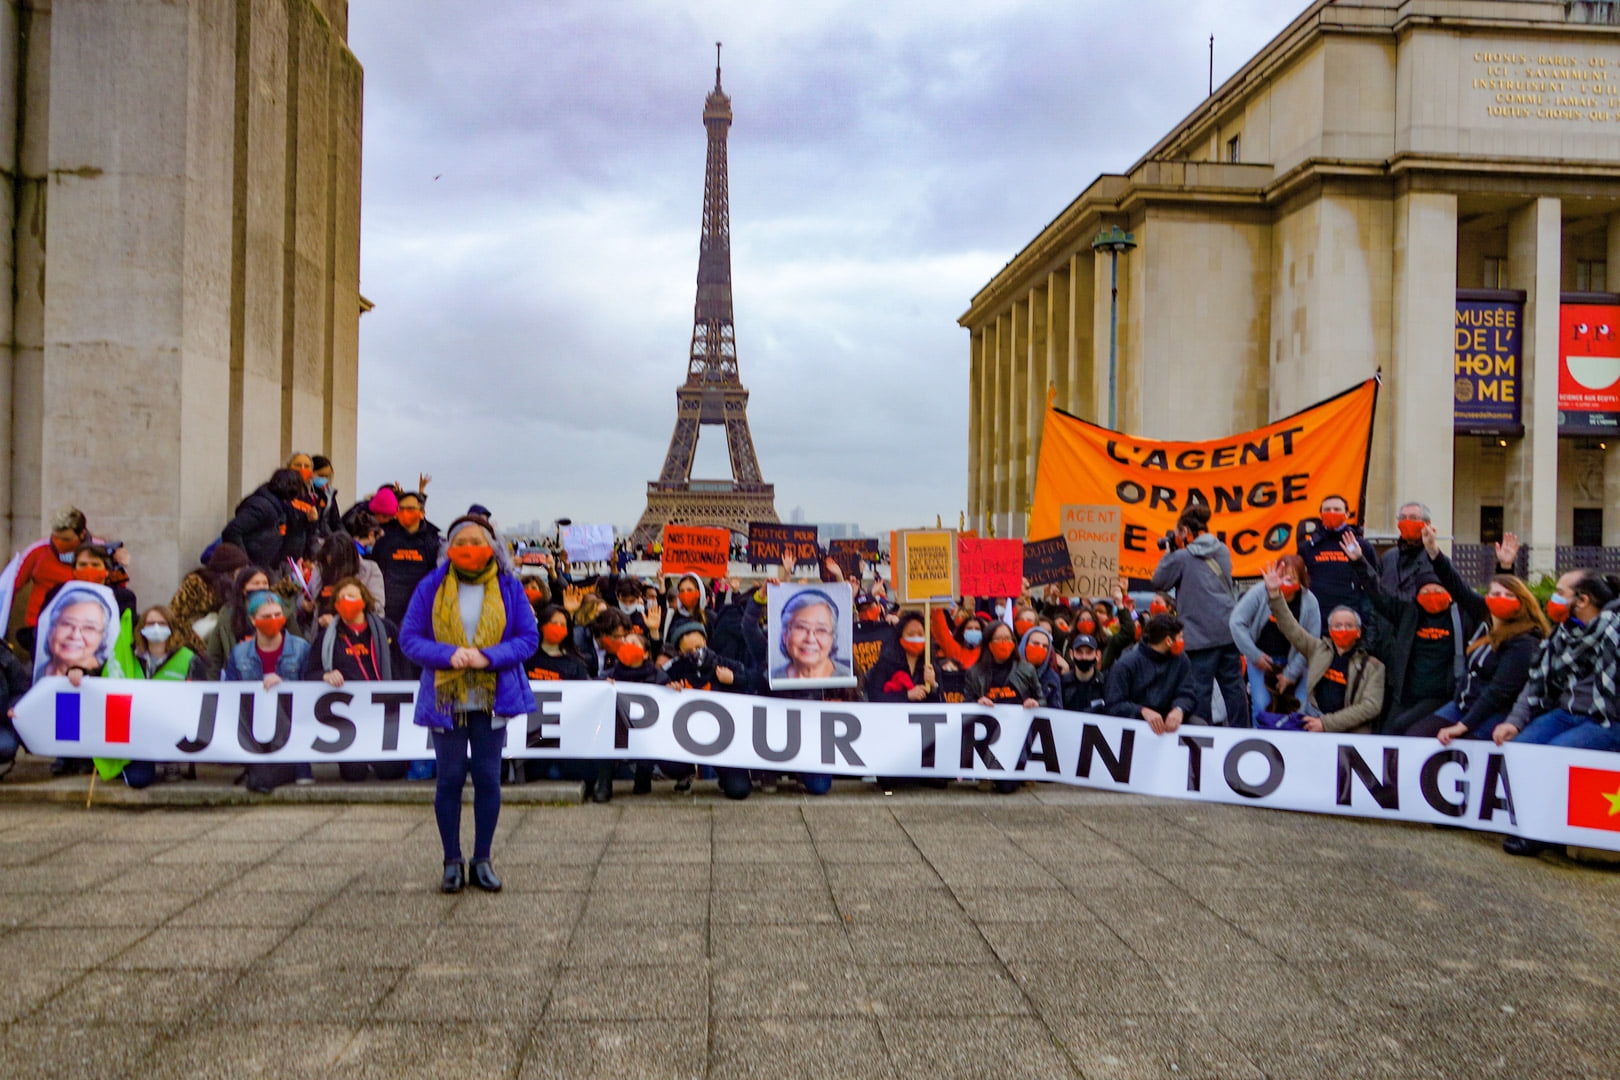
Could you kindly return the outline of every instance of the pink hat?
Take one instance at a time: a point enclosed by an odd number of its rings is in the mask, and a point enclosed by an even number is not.
[[[396,516],[399,508],[397,497],[391,488],[385,487],[378,490],[368,504],[368,509],[375,514],[390,516]]]

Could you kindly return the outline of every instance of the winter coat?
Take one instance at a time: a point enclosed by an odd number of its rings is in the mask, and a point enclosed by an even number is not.
[[[1108,672],[1105,693],[1107,715],[1142,720],[1142,710],[1146,707],[1164,716],[1177,707],[1190,718],[1196,705],[1191,665],[1186,656],[1158,652],[1141,642],[1125,651]]]
[[[996,662],[986,649],[977,664],[966,672],[966,699],[974,702],[987,697],[998,703],[1020,704],[1029,698],[1044,703],[1044,693],[1037,670],[1016,654],[1004,662]]]
[[[1385,678],[1383,664],[1359,646],[1351,653],[1347,672],[1344,709],[1323,715],[1315,704],[1315,688],[1338,654],[1331,640],[1307,635],[1280,595],[1269,600],[1271,611],[1284,635],[1307,659],[1308,668],[1303,687],[1312,712],[1320,716],[1325,732],[1371,733],[1383,707]]]
[[[239,546],[247,553],[252,563],[266,569],[275,577],[286,570],[285,558],[301,558],[305,553],[309,523],[303,514],[295,512],[289,504],[269,491],[268,485],[262,485],[238,503],[232,518],[221,532],[221,541]]]
[[[523,665],[539,646],[539,632],[535,617],[519,579],[502,569],[494,579],[505,608],[505,629],[501,641],[483,650],[497,679],[492,715],[495,726],[503,726],[506,718],[529,715],[537,706]],[[449,563],[435,569],[419,582],[411,598],[398,638],[405,656],[422,668],[415,706],[414,724],[448,732],[455,726],[453,717],[438,707],[434,684],[435,671],[448,669],[456,647],[436,640],[433,624],[433,607],[439,587],[451,570]]]
[[[1250,587],[1234,608],[1229,622],[1233,641],[1252,665],[1262,657],[1257,641],[1267,625],[1272,621],[1266,587],[1263,582]],[[1312,638],[1320,637],[1322,630],[1322,618],[1318,600],[1311,589],[1301,589],[1298,621]],[[1291,649],[1282,675],[1293,685],[1298,685],[1302,680],[1307,667],[1305,657],[1296,649]]]
[[[1068,711],[1101,714],[1106,711],[1106,691],[1104,675],[1094,670],[1091,678],[1081,681],[1075,676],[1071,660],[1071,670],[1061,677],[1062,708]]]
[[[1525,685],[1543,639],[1537,631],[1527,630],[1503,641],[1500,648],[1493,648],[1486,640],[1467,653],[1466,670],[1457,687],[1454,703],[1462,714],[1461,721],[1473,732],[1493,716],[1506,716]],[[1477,624],[1474,639],[1487,635],[1491,624],[1490,613],[1483,597],[1460,578],[1451,562],[1443,556],[1432,564],[1437,576],[1451,594],[1459,609]]]
[[[1052,662],[1052,657],[1055,647],[1050,641],[1048,634],[1048,655],[1039,666],[1031,664],[1036,670],[1041,691],[1037,698],[1042,705],[1055,708],[1062,708],[1061,680]],[[1033,628],[1024,634],[1019,643],[1018,656],[1027,662],[1026,649],[1033,634],[1042,631],[1037,628]]]
[[[864,698],[870,702],[890,702],[911,703],[906,689],[885,690],[898,674],[904,673],[914,686],[924,686],[923,669],[927,662],[926,657],[920,656],[912,659],[896,643],[891,647],[885,647],[877,661],[866,673],[864,684]],[[936,702],[940,700],[940,692],[937,684],[933,691],[923,698],[922,702]]]
[[[1388,643],[1387,699],[1391,713],[1402,704],[1416,638],[1422,622],[1435,620],[1412,599],[1423,584],[1442,584],[1437,567],[1445,562],[1450,578],[1458,580],[1445,555],[1439,554],[1432,565],[1424,551],[1423,564],[1427,576],[1413,587],[1413,592],[1403,600],[1388,590],[1383,579],[1368,575],[1364,579],[1368,599],[1378,613],[1394,627]],[[1451,623],[1453,642],[1453,662],[1445,698],[1455,698],[1456,684],[1465,669],[1464,647],[1477,629],[1480,621],[1470,612],[1454,604],[1449,614],[1441,617]]]
[[[1439,579],[1422,543],[1411,544],[1401,541],[1384,553],[1380,560],[1378,576],[1385,592],[1402,600],[1412,600],[1424,583],[1437,583]]]
[[[1150,582],[1154,591],[1174,591],[1178,616],[1184,624],[1184,637],[1187,650],[1197,650],[1234,644],[1229,620],[1234,606],[1231,554],[1225,543],[1207,531],[1195,537],[1186,547],[1170,551],[1160,561]]]
[[[1341,544],[1345,535],[1360,536],[1352,527],[1347,525],[1335,530],[1319,528],[1307,537],[1302,537],[1296,548],[1308,571],[1311,591],[1315,594],[1321,612],[1324,617],[1337,607],[1344,606],[1363,614],[1368,610],[1362,590],[1363,570],[1352,563]],[[1376,572],[1368,557],[1369,545],[1362,541],[1362,554],[1357,563],[1364,564],[1365,572]]]

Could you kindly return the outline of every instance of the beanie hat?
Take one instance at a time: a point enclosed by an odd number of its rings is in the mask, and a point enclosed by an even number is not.
[[[397,496],[391,488],[384,487],[379,489],[368,503],[368,509],[371,513],[392,516],[396,515],[399,509]]]
[[[702,623],[695,620],[684,620],[673,624],[668,640],[671,645],[676,646],[685,635],[692,633],[700,633],[707,642],[707,632],[705,627]]]

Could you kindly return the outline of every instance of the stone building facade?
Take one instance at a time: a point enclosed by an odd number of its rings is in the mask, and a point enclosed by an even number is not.
[[[1620,303],[1620,122],[1620,4],[1527,0],[1317,0],[1123,175],[1103,175],[1086,189],[977,294],[959,323],[971,332],[969,510],[973,526],[1023,536],[1049,385],[1061,409],[1107,423],[1111,255],[1093,252],[1092,239],[1113,226],[1132,232],[1139,246],[1119,256],[1116,427],[1149,437],[1207,439],[1259,426],[1383,372],[1365,519],[1371,533],[1390,533],[1400,502],[1428,502],[1442,535],[1464,544],[1489,540],[1506,527],[1531,546],[1531,569],[1551,570],[1559,545],[1620,546],[1620,432],[1559,430],[1560,303]],[[1457,422],[1459,302],[1480,297],[1516,309],[1522,337],[1513,382],[1520,423],[1482,432]]]
[[[296,449],[331,456],[343,494],[355,491],[362,68],[347,46],[348,0],[6,0],[0,3],[0,154],[12,182],[0,189],[0,245],[12,288],[0,316],[9,364],[0,386],[0,505],[11,550],[38,539],[59,507],[83,508],[97,536],[124,540],[135,557],[131,581],[144,603],[165,599],[242,498]]]

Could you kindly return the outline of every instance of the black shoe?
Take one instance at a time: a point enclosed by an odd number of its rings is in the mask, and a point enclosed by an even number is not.
[[[691,791],[692,781],[692,775],[686,775],[675,781],[673,790],[677,793],[685,793]]]
[[[464,864],[460,861],[445,864],[444,873],[441,885],[441,891],[445,893],[458,893],[464,888],[466,877]]]
[[[591,802],[600,804],[610,802],[613,796],[612,778],[610,774],[603,776],[599,775],[590,793]]]
[[[652,787],[651,776],[638,772],[635,777],[632,792],[635,795],[641,795],[650,794]]]
[[[473,861],[471,877],[474,885],[487,892],[501,892],[503,882],[493,872],[489,860],[482,859]]]
[[[1502,845],[1504,852],[1511,855],[1520,856],[1535,856],[1552,848],[1552,844],[1518,836],[1509,836],[1504,838]]]

